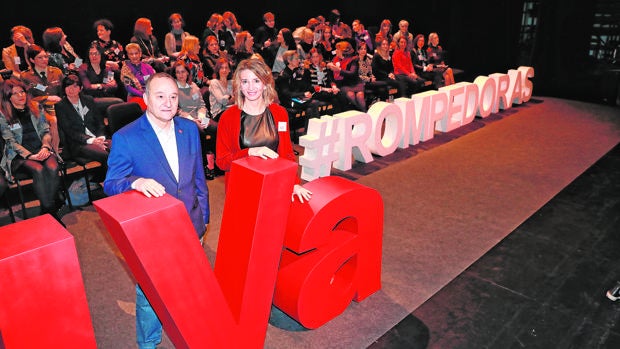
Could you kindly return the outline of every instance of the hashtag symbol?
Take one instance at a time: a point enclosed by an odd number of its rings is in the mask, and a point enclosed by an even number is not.
[[[301,175],[302,180],[310,181],[322,177],[329,176],[331,171],[332,163],[338,159],[338,154],[335,149],[335,145],[338,140],[338,134],[335,128],[333,118],[327,114],[319,119],[315,118],[309,119],[308,132],[299,139],[299,144],[304,147],[304,154],[299,157],[299,164],[302,166]]]

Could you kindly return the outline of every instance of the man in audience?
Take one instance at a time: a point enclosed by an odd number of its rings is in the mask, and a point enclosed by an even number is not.
[[[254,48],[254,52],[262,52],[264,48],[269,48],[274,42],[275,44],[278,32],[275,23],[275,15],[271,12],[266,12],[263,16],[263,20],[264,24],[258,27],[253,36],[255,41]]]

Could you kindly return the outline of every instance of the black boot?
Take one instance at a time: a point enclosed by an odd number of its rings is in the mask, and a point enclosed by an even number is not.
[[[206,165],[204,168],[205,174],[205,178],[208,180],[213,180],[215,176],[214,171],[213,169],[209,169]]]

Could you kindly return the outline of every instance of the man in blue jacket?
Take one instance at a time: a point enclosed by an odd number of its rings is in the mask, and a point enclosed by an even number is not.
[[[183,202],[194,226],[198,239],[202,239],[209,221],[208,189],[205,181],[199,132],[194,122],[183,118],[175,118],[178,105],[178,88],[174,79],[166,73],[157,73],[148,79],[144,95],[144,100],[147,106],[146,112],[138,119],[115,133],[112,139],[112,146],[108,161],[108,170],[104,184],[104,190],[107,195],[114,195],[133,189],[138,191],[149,197],[159,197],[167,193],[175,197]],[[136,284],[136,322],[137,342],[140,349],[153,348],[161,342],[162,326],[140,287]]]

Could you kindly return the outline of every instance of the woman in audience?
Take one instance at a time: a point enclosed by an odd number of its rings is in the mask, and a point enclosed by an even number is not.
[[[452,68],[448,67],[445,61],[445,53],[442,48],[439,44],[439,37],[437,33],[434,32],[429,34],[428,41],[429,41],[427,50],[429,59],[429,62],[435,65],[435,69],[439,70],[441,72],[444,79],[444,86],[450,85],[455,83],[454,75]]]
[[[327,25],[323,25],[321,31],[322,29],[322,35],[318,42],[316,46],[319,51],[323,57],[324,62],[331,62],[335,54],[335,50],[336,40],[332,34],[332,30],[331,26]]]
[[[220,40],[220,35],[222,34],[223,22],[223,17],[220,13],[214,12],[216,13],[212,13],[210,17],[206,23],[205,28],[202,34],[201,38],[204,42],[208,36],[212,36],[216,37],[220,49],[223,49],[223,44]]]
[[[300,32],[300,40],[297,46],[297,50],[301,60],[305,60],[307,56],[309,59],[309,52],[314,46],[314,34],[312,30],[306,27],[303,27]]]
[[[413,66],[413,64],[407,38],[405,36],[401,36],[397,43],[397,47],[393,53],[392,58],[394,69],[394,73],[397,79],[403,82],[407,85],[407,97],[419,91],[424,85],[425,80],[417,75]]]
[[[221,114],[233,104],[233,95],[230,64],[226,58],[220,58],[217,62],[215,68],[217,72],[216,76],[209,82],[209,94],[210,110],[214,120],[219,120]]]
[[[177,13],[172,13],[168,19],[168,23],[170,28],[170,32],[166,33],[165,38],[165,47],[166,53],[171,60],[176,60],[180,53],[182,49],[184,39],[190,34],[184,30],[185,23],[181,14]]]
[[[92,42],[91,45],[95,44],[103,50],[102,59],[107,66],[115,70],[120,70],[121,65],[127,58],[123,45],[115,40],[111,39],[111,33],[114,27],[111,21],[107,19],[100,19],[94,22],[93,27],[96,31],[97,39]]]
[[[127,91],[127,102],[135,102],[139,104],[144,112],[146,109],[146,105],[143,99],[143,96],[148,78],[156,73],[153,67],[142,60],[142,56],[141,47],[135,43],[130,43],[125,48],[127,55],[129,58],[123,65],[121,69],[121,79],[123,82]]]
[[[433,87],[436,89],[443,86],[443,80],[442,71],[429,61],[427,54],[424,35],[419,34],[414,37],[414,46],[411,52],[412,61],[415,70],[418,75],[424,79],[433,82]]]
[[[21,80],[28,86],[28,92],[34,97],[38,97],[38,101],[46,100],[52,103],[60,101],[62,94],[60,85],[64,75],[61,69],[49,64],[50,55],[41,47],[35,44],[28,46],[27,53],[32,67],[33,68],[21,74]]]
[[[175,80],[179,89],[178,102],[178,116],[192,120],[195,122],[200,132],[200,138],[203,161],[206,163],[205,168],[205,175],[208,180],[214,179],[214,168],[215,136],[217,128],[216,122],[211,120],[206,107],[205,101],[199,87],[190,79],[190,69],[183,60],[176,60],[171,67],[171,75]]]
[[[63,135],[63,158],[70,158],[74,156],[97,161],[102,165],[101,171],[98,171],[98,176],[94,177],[94,182],[102,182],[105,176],[107,169],[107,161],[111,140],[106,138],[103,117],[100,113],[93,97],[81,93],[82,89],[82,83],[78,75],[74,73],[70,73],[63,79],[62,88],[65,94],[62,100],[56,106],[56,113],[58,120],[59,129]]]
[[[34,43],[33,35],[31,29],[22,25],[18,25],[11,28],[11,39],[13,44],[2,49],[2,61],[7,69],[12,70],[12,76],[18,79],[21,79],[21,73],[30,69],[30,63],[28,59],[27,52],[28,47]]]
[[[332,105],[333,109],[332,113],[337,113],[342,112],[348,103],[347,97],[337,86],[334,80],[332,72],[327,66],[317,48],[310,49],[310,58],[308,66],[311,81],[314,91],[312,98]]]
[[[378,49],[380,45],[382,39],[387,39],[390,44],[392,43],[393,39],[392,28],[392,24],[390,20],[388,19],[383,19],[380,24],[379,29],[379,30],[375,36],[375,49]],[[390,47],[390,50],[393,50],[393,47]]]
[[[52,150],[52,138],[49,132],[49,125],[46,119],[44,110],[40,108],[38,104],[29,102],[25,84],[14,79],[9,79],[0,86],[1,93],[0,108],[0,129],[3,138],[6,142],[5,152],[0,165],[9,177],[19,173],[25,173],[33,178],[33,190],[40,203],[40,214],[49,213],[62,224],[58,212],[63,203],[59,196],[60,179],[57,159]]]
[[[78,71],[83,89],[83,93],[104,101],[107,105],[124,101],[126,97],[126,92],[120,80],[120,71],[111,69],[111,66],[107,66],[102,58],[103,54],[102,48],[95,43],[89,47],[86,63],[81,65]]]
[[[169,61],[169,57],[162,54],[157,40],[153,33],[153,27],[150,19],[142,17],[137,19],[134,25],[134,30],[132,38],[130,39],[130,43],[135,43],[139,45],[142,55],[141,59],[152,66],[156,72],[164,72]]]
[[[216,152],[216,163],[227,175],[234,160],[250,156],[257,157],[264,159],[282,157],[292,161],[296,161],[292,146],[288,125],[288,113],[283,107],[274,102],[277,94],[275,90],[273,76],[269,67],[261,59],[248,59],[239,62],[233,77],[234,104],[223,113],[218,125],[218,130]],[[312,193],[298,184],[294,184],[292,199],[296,197],[302,202],[310,200]]]
[[[252,36],[249,31],[243,31],[238,33],[236,37],[236,42],[233,51],[232,55],[230,57],[234,68],[236,68],[236,65],[243,60],[250,58],[255,52],[253,47],[254,45],[254,40]]]
[[[372,96],[365,96],[372,102],[380,100],[386,101],[388,98],[388,92],[387,83],[382,81],[378,81],[373,73],[372,66],[372,61],[373,57],[368,51],[365,41],[359,41],[357,53],[358,53],[357,60],[359,68],[358,70],[359,76],[365,87],[365,91],[369,91]]]
[[[372,37],[371,39],[370,33],[366,30],[364,26],[359,19],[355,19],[352,24],[353,37],[356,43],[356,49],[359,49],[360,43],[363,42],[366,44],[366,50],[370,53],[374,52],[374,41]]]
[[[229,52],[234,46],[235,42],[237,33],[242,32],[242,27],[238,24],[237,19],[234,13],[230,11],[225,11],[222,15],[223,20],[222,33],[220,40],[223,44],[221,50]]]
[[[178,115],[195,121],[200,128],[209,123],[206,105],[199,87],[190,79],[190,70],[186,63],[181,60],[177,60],[171,68],[171,74],[176,81],[179,91],[179,108]]]
[[[205,87],[208,83],[208,77],[204,75],[203,65],[199,55],[200,51],[200,47],[199,38],[193,35],[189,35],[185,37],[182,48],[176,60],[181,60],[184,62],[190,73],[190,81],[194,82],[199,88]]]
[[[76,54],[72,46],[67,41],[67,37],[60,27],[52,27],[46,29],[43,33],[43,46],[49,55],[49,65],[59,68],[65,76],[70,71],[77,71],[82,62],[81,58]]]
[[[210,136],[207,145],[208,152],[207,155],[207,171],[206,175],[212,177],[221,173],[214,163],[215,155],[215,147],[218,123],[222,115],[228,108],[234,104],[233,97],[232,75],[230,67],[230,62],[225,58],[219,58],[215,67],[216,72],[215,77],[209,82],[209,101],[212,118],[206,131]]]
[[[337,85],[346,95],[348,100],[357,110],[365,112],[366,108],[364,85],[359,76],[359,66],[356,58],[354,60],[354,51],[352,46],[348,41],[344,40],[336,44],[336,55],[332,61],[326,65],[333,72],[335,81]]]
[[[60,138],[58,134],[57,121],[53,111],[54,105],[61,100],[62,93],[61,88],[61,83],[64,76],[60,69],[49,65],[49,55],[43,48],[35,44],[33,44],[28,47],[27,53],[32,67],[33,68],[21,74],[22,80],[26,85],[28,94],[42,106],[46,111],[45,116],[50,126],[49,131],[52,138],[52,147],[56,152],[59,148]]]
[[[207,37],[204,43],[204,47],[201,52],[202,57],[203,68],[205,77],[210,79],[214,78],[215,70],[215,66],[217,62],[220,58],[225,58],[230,61],[230,56],[227,52],[220,50],[218,42],[215,36],[212,35]]]
[[[267,64],[271,67],[274,74],[274,79],[286,66],[283,57],[284,52],[296,49],[296,44],[291,31],[289,28],[282,28],[278,33],[275,44],[270,46],[270,52],[274,53],[270,55],[266,55],[265,60]]]
[[[390,41],[386,38],[383,37],[379,42],[371,63],[373,73],[378,81],[383,81],[391,88],[397,88],[400,97],[407,97],[407,84],[403,81],[396,79],[391,55],[390,54]]]

